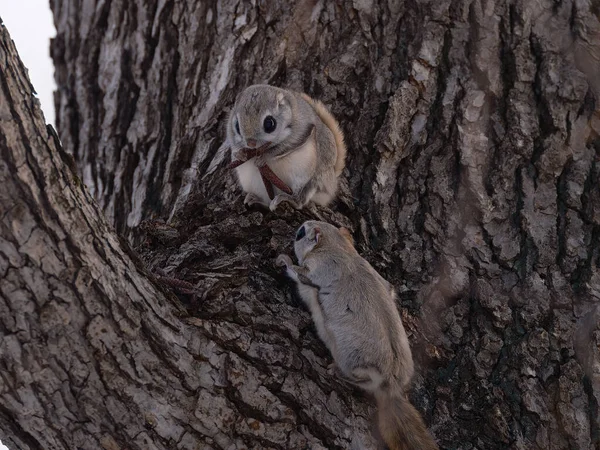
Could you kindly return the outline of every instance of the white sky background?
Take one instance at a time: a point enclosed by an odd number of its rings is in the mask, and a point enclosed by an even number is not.
[[[48,0],[0,0],[0,17],[8,31],[15,44],[21,59],[29,72],[29,77],[37,93],[40,100],[43,112],[47,123],[55,125],[55,118],[53,92],[56,88],[54,80],[54,69],[49,50],[50,38],[56,34]],[[0,443],[0,450],[9,450],[4,446]]]
[[[29,77],[40,101],[46,122],[55,125],[55,118],[53,92],[56,88],[54,80],[54,68],[50,55],[50,38],[56,34],[49,4],[49,0],[0,0],[0,17],[8,31],[15,44],[21,59],[29,72]],[[5,448],[0,445],[0,450]]]

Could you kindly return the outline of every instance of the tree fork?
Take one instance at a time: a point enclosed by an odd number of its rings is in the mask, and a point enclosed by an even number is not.
[[[0,39],[0,242],[0,439],[12,449],[118,449],[227,448],[232,443],[245,448],[288,448],[285,443],[270,442],[269,433],[285,433],[288,440],[315,448],[345,448],[348,439],[340,425],[348,421],[361,424],[363,432],[368,433],[368,423],[356,414],[367,416],[366,405],[357,404],[355,413],[349,409],[320,411],[318,420],[305,413],[301,423],[294,409],[303,409],[280,388],[281,401],[268,391],[253,393],[251,384],[267,376],[255,372],[253,360],[227,348],[226,334],[214,331],[226,323],[191,318],[176,299],[160,292],[116,235],[70,166],[70,158],[47,130],[37,100],[6,28],[0,27]],[[231,323],[228,330],[248,344],[250,330],[242,333]],[[253,340],[253,350],[267,353],[258,340]],[[300,390],[309,388],[308,379],[294,384]],[[256,435],[254,427],[260,427],[265,435]],[[315,435],[323,434],[328,442],[324,443]],[[266,400],[270,408],[260,411]],[[271,370],[265,358],[265,372]]]

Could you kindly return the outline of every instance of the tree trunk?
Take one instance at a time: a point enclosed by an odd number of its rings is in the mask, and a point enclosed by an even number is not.
[[[600,270],[600,62],[600,4],[584,0],[379,1],[217,2],[123,0],[74,2],[52,0],[58,34],[52,45],[58,87],[57,120],[60,138],[99,207],[116,229],[137,244],[141,220],[156,217],[171,218],[170,224],[146,223],[147,239],[138,249],[147,268],[187,280],[191,285],[160,278],[178,289],[191,314],[156,292],[101,219],[62,162],[67,157],[47,141],[41,122],[25,106],[11,46],[10,72],[3,65],[2,117],[18,118],[21,128],[2,120],[2,160],[6,167],[0,257],[8,262],[0,286],[3,304],[2,325],[0,438],[21,448],[348,448],[354,436],[371,448],[372,401],[325,372],[330,359],[288,283],[272,266],[272,257],[289,249],[294,229],[311,216],[310,212],[246,210],[232,174],[225,169],[226,154],[219,152],[226,114],[239,90],[250,83],[265,82],[307,92],[330,105],[346,133],[349,151],[342,198],[329,209],[319,209],[320,218],[352,228],[360,251],[399,290],[402,316],[409,333],[419,373],[411,396],[443,449],[600,449]],[[32,231],[50,252],[40,253]]]
[[[139,259],[117,237],[71,167],[73,163],[46,126],[25,71],[5,28],[0,27],[0,292],[0,440],[12,449],[225,449],[346,448],[352,435],[369,437],[370,403],[326,375],[327,355],[316,338],[305,331],[311,320],[285,301],[285,295],[273,285],[271,301],[263,301],[264,292],[253,291],[221,303],[223,314],[206,319],[190,317],[173,294],[163,295],[148,278]],[[231,289],[247,290],[236,277],[221,275]],[[225,311],[230,305],[239,309],[236,314]]]

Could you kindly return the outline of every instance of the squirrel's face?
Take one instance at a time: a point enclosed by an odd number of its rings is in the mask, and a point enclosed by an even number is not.
[[[295,238],[294,248],[299,264],[303,264],[306,257],[318,244],[321,247],[325,246],[329,250],[336,248],[348,253],[356,254],[352,234],[345,227],[338,228],[326,222],[314,221],[307,221],[297,230]]]
[[[249,87],[242,92],[236,101],[234,109],[230,119],[230,134],[234,142],[238,147],[257,148],[267,143],[276,144],[284,141],[292,132],[291,127],[293,118],[289,95],[279,89],[265,85],[257,85]]]
[[[294,248],[296,256],[300,264],[303,264],[306,256],[319,242],[321,238],[321,228],[317,221],[307,221],[297,230],[295,238]]]

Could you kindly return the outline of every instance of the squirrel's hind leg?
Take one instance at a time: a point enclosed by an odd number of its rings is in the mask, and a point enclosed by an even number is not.
[[[295,209],[302,209],[302,205],[298,203],[295,196],[284,193],[280,193],[274,197],[271,201],[269,205],[270,210],[273,211],[283,202],[287,202],[291,204]]]
[[[363,368],[356,368],[351,371],[351,373],[345,373],[338,367],[336,371],[335,370],[337,376],[345,381],[350,383],[360,388],[369,392],[372,392],[379,388],[383,381],[383,377],[379,371],[373,367]]]

